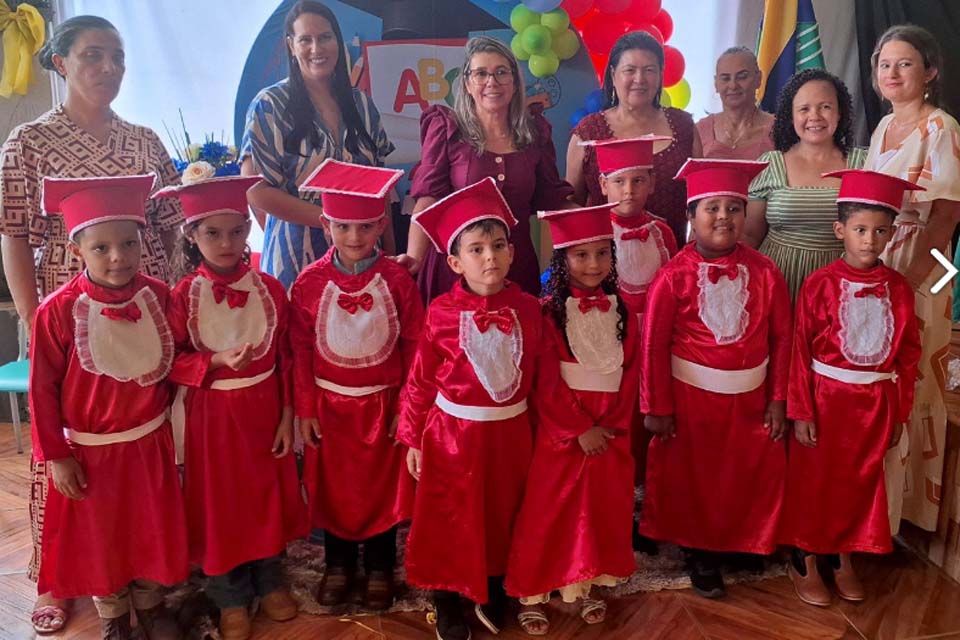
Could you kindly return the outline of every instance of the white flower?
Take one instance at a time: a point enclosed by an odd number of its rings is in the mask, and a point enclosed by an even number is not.
[[[199,160],[201,150],[203,145],[199,143],[193,143],[188,146],[186,150],[187,160],[193,162]]]
[[[186,167],[182,175],[181,180],[182,184],[191,184],[209,179],[215,177],[216,171],[212,165],[204,161],[193,162]]]
[[[227,157],[226,159],[231,161],[237,159],[237,148],[233,145],[228,145]]]

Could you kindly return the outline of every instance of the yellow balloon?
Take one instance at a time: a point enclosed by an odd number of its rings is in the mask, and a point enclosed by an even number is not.
[[[687,80],[683,78],[676,84],[664,90],[668,94],[673,107],[681,109],[685,109],[689,103],[691,98],[691,89]]]
[[[668,108],[673,106],[669,95],[666,90],[662,90],[660,97],[660,104],[662,108]]]

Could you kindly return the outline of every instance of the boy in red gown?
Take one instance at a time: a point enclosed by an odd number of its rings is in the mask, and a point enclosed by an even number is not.
[[[789,571],[800,600],[818,606],[829,606],[831,598],[817,568],[817,554],[826,555],[839,597],[852,601],[864,600],[865,592],[851,565],[851,552],[887,553],[892,550],[883,467],[886,450],[897,442],[911,411],[921,349],[912,288],[904,277],[878,260],[890,237],[905,190],[923,189],[905,180],[871,171],[845,170],[825,175],[841,178],[835,234],[846,246],[843,257],[810,275],[803,284],[796,304],[795,325],[788,398],[788,417],[794,420],[795,441],[789,447],[785,501],[780,542],[794,546]]]
[[[39,590],[63,599],[92,595],[100,618],[102,637],[117,640],[131,637],[130,600],[141,628],[148,640],[170,640],[181,636],[164,609],[162,585],[171,585],[187,578],[186,524],[167,411],[171,398],[166,379],[174,359],[173,337],[164,315],[169,293],[166,284],[138,273],[140,254],[140,230],[145,224],[144,203],[156,177],[151,174],[118,178],[44,179],[44,206],[48,213],[61,213],[71,238],[71,250],[85,261],[86,270],[45,299],[37,310],[31,346],[30,401],[33,425],[45,460],[51,462],[53,487],[47,503],[48,518],[58,526],[44,528]]]
[[[647,492],[639,530],[652,538],[674,542],[686,548],[693,589],[704,597],[721,597],[724,593],[719,551],[769,555],[775,548],[784,485],[786,454],[783,440],[791,331],[790,303],[784,278],[771,260],[739,242],[743,227],[749,181],[766,163],[690,159],[676,176],[687,180],[688,216],[696,238],[659,272],[651,288],[642,339],[641,407],[647,428],[657,436],[651,443],[647,463]]]
[[[328,253],[300,273],[291,290],[292,319],[291,340],[294,350],[295,409],[303,439],[307,445],[303,476],[308,498],[311,527],[324,530],[326,570],[317,600],[324,607],[343,603],[356,576],[359,546],[364,546],[363,605],[379,611],[392,605],[397,524],[411,517],[414,485],[405,467],[404,451],[394,440],[400,390],[406,378],[422,326],[423,309],[416,285],[406,269],[385,258],[376,245],[386,226],[386,195],[403,172],[326,160],[302,187],[321,192],[323,211],[321,222],[333,241]]]

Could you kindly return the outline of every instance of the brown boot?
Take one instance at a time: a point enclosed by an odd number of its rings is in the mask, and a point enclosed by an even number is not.
[[[281,622],[289,620],[297,616],[298,609],[298,605],[296,601],[292,596],[287,588],[281,588],[263,596],[260,600],[260,608],[269,619],[275,622]]]
[[[336,606],[343,603],[348,593],[353,577],[353,572],[343,567],[334,567],[328,566],[321,583],[317,601],[322,606]]]
[[[834,566],[834,576],[835,584],[838,596],[846,600],[854,602],[859,602],[865,600],[865,594],[864,587],[854,571],[849,553],[843,554],[839,554],[839,567]]]
[[[821,607],[828,607],[831,602],[831,596],[819,573],[817,566],[817,558],[815,554],[804,553],[794,548],[792,553],[788,571],[798,596],[802,601],[808,604]],[[800,563],[804,571],[802,575],[797,567]]]
[[[101,618],[101,636],[102,640],[130,640],[132,633],[129,612],[119,617],[113,618]]]
[[[240,607],[230,607],[221,609],[219,627],[221,636],[223,640],[247,640],[251,634],[251,621],[247,607],[244,606]]]
[[[367,581],[364,598],[364,606],[368,609],[376,611],[384,611],[388,609],[392,606],[394,598],[394,592],[392,576],[385,571],[373,570],[369,573]]]
[[[179,627],[173,617],[163,604],[161,604],[149,609],[136,609],[138,626],[147,640],[181,640],[182,636]]]

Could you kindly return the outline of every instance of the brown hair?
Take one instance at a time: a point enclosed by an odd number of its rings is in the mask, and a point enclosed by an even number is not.
[[[874,89],[881,99],[884,99],[877,82],[877,70],[880,51],[885,44],[892,41],[902,41],[912,46],[921,56],[925,69],[935,69],[939,72],[927,83],[924,101],[935,106],[941,106],[942,88],[941,72],[943,68],[942,54],[939,46],[933,35],[928,31],[920,26],[909,24],[891,26],[879,39],[871,56],[871,81]]]

